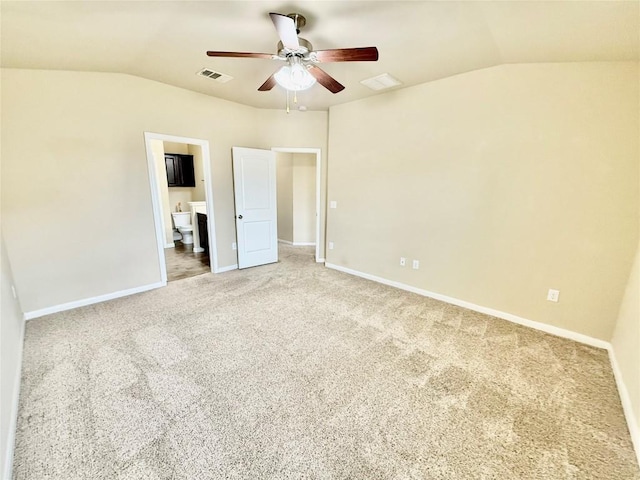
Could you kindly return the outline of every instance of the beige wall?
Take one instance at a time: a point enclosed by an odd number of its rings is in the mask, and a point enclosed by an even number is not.
[[[180,211],[185,212],[189,211],[189,206],[188,202],[193,201],[193,188],[187,187],[168,187],[169,193],[168,192],[169,199],[170,211],[174,212],[178,211],[178,207],[179,205]]]
[[[292,173],[293,195],[293,244],[315,243],[315,232],[316,228],[315,221],[316,199],[315,195],[316,185],[316,154],[311,154],[295,153],[293,156],[293,169]]]
[[[308,111],[304,112],[292,111],[289,115],[283,110],[256,110],[256,120],[259,127],[256,132],[258,136],[256,146],[260,148],[280,147],[299,148],[319,148],[321,152],[321,215],[320,224],[321,228],[320,237],[324,239],[326,226],[327,182],[327,166],[329,161],[327,157],[328,127],[328,112],[320,111]],[[320,247],[320,257],[325,258],[325,245],[323,241]]]
[[[145,131],[202,139],[210,142],[218,265],[224,267],[238,263],[232,245],[235,240],[231,167],[231,146],[250,146],[265,148],[289,144],[318,147],[326,151],[326,113],[285,116],[280,111],[258,110],[163,84],[127,75],[100,73],[2,69],[2,217],[7,250],[21,294],[22,309],[29,312],[160,282],[160,272],[143,135]],[[175,115],[165,115],[168,107]]]
[[[195,186],[192,191],[192,201],[205,201],[206,199],[205,189],[204,166],[202,154],[202,147],[198,145],[191,145],[191,144],[187,146],[188,148],[188,153],[194,157],[194,164]]]
[[[278,239],[284,241],[293,243],[293,166],[292,161],[293,157],[292,153],[276,152],[277,202]]]
[[[328,262],[447,296],[609,341],[612,333],[638,239],[638,63],[591,63],[506,65],[472,72],[330,108],[330,150],[328,200],[338,201],[338,208],[329,210],[326,240],[335,242],[335,249],[328,252]],[[420,260],[420,270],[399,266],[399,257]],[[548,288],[561,290],[559,304],[545,301]]]
[[[637,432],[640,433],[640,245],[639,243],[630,277],[626,289],[611,342],[625,385],[630,397],[633,413],[635,417]],[[636,450],[640,452],[640,445],[636,445]]]
[[[24,333],[24,323],[23,314],[18,300],[14,299],[11,288],[14,283],[11,267],[6,253],[4,239],[0,238],[1,258],[0,262],[1,276],[0,287],[1,291],[0,346],[0,364],[2,383],[0,391],[0,477],[5,478],[10,478],[11,454],[13,450],[12,440],[15,426],[14,422],[17,415],[17,404],[15,400],[21,372],[21,366],[20,362]]]
[[[168,154],[189,154],[189,145],[187,144],[175,142],[163,141],[164,151]]]

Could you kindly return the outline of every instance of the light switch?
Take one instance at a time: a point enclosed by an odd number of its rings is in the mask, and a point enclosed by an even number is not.
[[[330,201],[330,208],[332,209],[336,209],[337,207],[337,201]]]

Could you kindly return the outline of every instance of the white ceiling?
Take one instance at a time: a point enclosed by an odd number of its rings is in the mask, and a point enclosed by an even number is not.
[[[300,35],[318,49],[378,46],[379,62],[335,63],[320,65],[347,88],[335,96],[318,85],[299,95],[299,102],[312,110],[325,110],[330,106],[377,94],[359,83],[362,79],[388,72],[409,86],[473,70],[506,63],[639,60],[640,6],[639,1],[535,1],[531,2],[509,1],[458,2],[448,1],[303,1],[291,2],[265,1],[165,1],[156,2],[77,1],[1,1],[1,66],[13,68],[50,69],[127,73],[244,104],[265,108],[283,108],[286,94],[278,86],[269,92],[258,92],[257,88],[282,64],[274,60],[206,57],[205,51],[212,50],[276,53],[278,37],[267,13],[302,13],[308,20]],[[235,79],[223,85],[195,75],[203,66],[230,75]]]

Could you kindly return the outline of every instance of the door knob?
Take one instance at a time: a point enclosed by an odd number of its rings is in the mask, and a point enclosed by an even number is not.
[[[236,218],[241,219],[243,218],[243,215],[237,215],[239,216]]]

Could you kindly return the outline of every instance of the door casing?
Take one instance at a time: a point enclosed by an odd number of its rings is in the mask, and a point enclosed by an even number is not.
[[[285,147],[272,147],[271,150],[276,152],[291,153],[310,153],[316,155],[316,190],[315,194],[316,202],[316,228],[315,251],[315,258],[317,263],[322,263],[326,260],[320,256],[321,238],[321,231],[320,227],[321,223],[321,172],[322,174],[321,152],[321,148],[307,148]]]
[[[163,210],[160,198],[159,184],[156,174],[155,158],[154,158],[150,142],[156,140],[194,145],[198,146],[202,149],[203,169],[205,184],[205,200],[207,208],[207,218],[210,266],[213,273],[219,273],[215,229],[214,206],[211,171],[209,142],[205,140],[151,132],[144,132],[150,186],[157,243],[158,255],[162,284],[166,286],[167,280],[166,262],[164,251],[165,245],[163,223]]]

